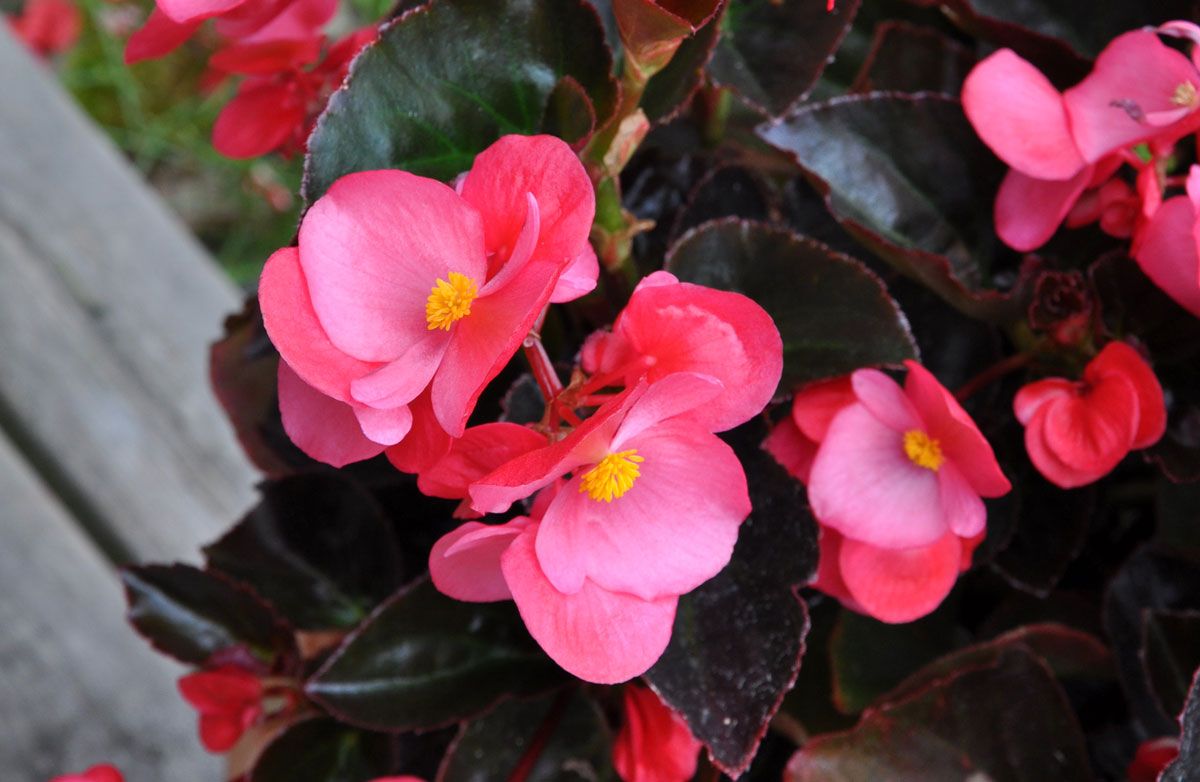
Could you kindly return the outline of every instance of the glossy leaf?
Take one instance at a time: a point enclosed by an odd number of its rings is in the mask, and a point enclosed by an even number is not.
[[[250,652],[269,665],[280,655],[292,651],[292,640],[288,629],[270,607],[250,591],[217,574],[184,564],[132,567],[121,572],[129,607],[126,618],[156,649],[184,663],[203,667],[215,655],[241,650]]]
[[[1178,714],[1183,710],[1194,673],[1200,666],[1200,610],[1184,611],[1147,611],[1144,617],[1142,655],[1151,688],[1167,714]]]
[[[1180,754],[1161,774],[1158,782],[1190,782],[1200,776],[1200,670],[1193,678],[1186,706],[1180,717],[1181,734],[1180,739]]]
[[[847,732],[816,737],[792,758],[785,777],[786,782],[812,782],[835,779],[850,782],[887,779],[891,782],[928,782],[938,780],[988,779],[997,782],[1037,782],[1041,780],[1093,780],[1080,730],[1062,692],[1045,666],[1033,654],[1012,648],[990,662],[959,669],[903,697],[867,711],[858,726]]]
[[[767,115],[778,116],[809,93],[846,34],[860,5],[860,0],[839,0],[833,11],[828,11],[820,0],[804,0],[782,3],[771,0],[731,0],[722,24],[721,37],[709,66],[709,73],[715,84],[733,89],[748,103]]]
[[[598,782],[616,779],[611,760],[612,735],[599,706],[581,693],[564,691],[558,694],[527,700],[505,702],[483,716],[464,724],[446,756],[438,775],[438,782],[491,782],[510,778],[510,774],[517,768],[535,740],[542,742],[536,760],[524,778],[528,782]]]
[[[297,627],[310,630],[352,627],[402,583],[403,572],[394,534],[375,499],[356,482],[335,472],[300,475],[264,484],[262,501],[227,534],[204,550],[210,566],[248,584],[283,613]]]
[[[900,364],[904,359],[916,357],[916,347],[903,314],[889,296],[882,282],[860,262],[782,229],[735,219],[707,223],[683,236],[669,252],[666,267],[684,281],[740,292],[754,299],[770,313],[780,331],[784,345],[784,389],[805,382],[845,374],[863,366]]]
[[[307,694],[340,720],[363,727],[395,731],[439,727],[474,716],[510,695],[525,695],[548,689],[562,680],[562,674],[529,637],[512,603],[474,604],[455,601],[438,593],[428,581],[421,581],[397,593],[349,636],[305,686]]]
[[[885,90],[912,93],[927,91],[957,96],[976,59],[968,48],[934,29],[891,20],[877,26],[870,51],[851,88],[852,92],[868,92]]]
[[[703,82],[706,68],[712,56],[719,36],[720,20],[719,15],[704,25],[692,35],[684,39],[666,67],[651,77],[644,90],[640,105],[652,123],[664,123],[675,117],[684,107]]]
[[[615,110],[616,92],[604,32],[593,8],[580,0],[437,0],[403,15],[382,30],[380,40],[357,57],[344,88],[333,95],[309,142],[304,195],[310,204],[337,178],[349,172],[396,167],[446,181],[469,168],[475,156],[504,133],[532,134],[542,130],[549,99],[563,79],[573,79],[590,101],[597,127],[604,124]]]
[[[748,767],[773,715],[796,679],[808,626],[807,609],[792,587],[811,579],[817,562],[816,525],[807,511],[799,485],[757,447],[765,433],[759,424],[748,424],[728,435],[747,471],[753,512],[743,525],[731,563],[714,578],[681,599],[670,645],[645,678],[664,700],[683,715],[694,735],[706,745],[713,764],[735,777]]]
[[[655,0],[610,0],[623,45],[627,65],[647,74],[659,71],[666,63],[679,43],[713,18],[722,0],[675,0],[671,2],[659,2]]]
[[[326,717],[315,717],[289,726],[269,743],[256,762],[250,776],[250,782],[359,782],[381,776],[388,770],[389,750],[387,738],[380,734],[371,734],[348,727]]]
[[[1002,250],[992,225],[992,204],[1005,168],[975,135],[957,100],[945,96],[872,93],[803,106],[781,120],[759,126],[758,135],[794,158],[824,194],[835,218],[862,243],[904,273],[922,282],[961,310],[978,317],[1005,319],[1017,315],[1007,296],[989,288],[992,265]]]
[[[672,231],[672,236],[677,238],[685,232],[712,220],[728,217],[767,222],[771,216],[772,202],[767,186],[752,169],[727,164],[710,170],[693,189],[679,213]]]

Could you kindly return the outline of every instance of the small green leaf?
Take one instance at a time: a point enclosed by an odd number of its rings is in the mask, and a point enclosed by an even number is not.
[[[512,603],[476,604],[456,601],[442,595],[427,581],[420,581],[398,593],[383,605],[341,645],[305,686],[307,694],[340,720],[367,728],[392,731],[435,728],[474,716],[508,696],[526,695],[549,689],[562,681],[562,674],[530,638]]]
[[[598,128],[613,115],[617,94],[603,29],[594,9],[580,0],[435,0],[385,25],[378,41],[357,56],[344,88],[333,95],[309,141],[304,194],[310,204],[338,178],[351,172],[383,168],[398,168],[447,181],[470,167],[475,156],[502,135],[540,133],[550,121],[556,130],[566,131],[549,100],[555,93],[561,100],[587,98]],[[567,78],[581,89],[560,88]]]
[[[772,316],[782,336],[784,348],[783,389],[805,382],[846,374],[864,366],[895,365],[918,354],[904,314],[888,295],[883,282],[861,263],[812,240],[802,238],[786,230],[737,219],[726,219],[705,224],[683,236],[669,252],[666,268],[685,281],[743,293],[758,302]]]

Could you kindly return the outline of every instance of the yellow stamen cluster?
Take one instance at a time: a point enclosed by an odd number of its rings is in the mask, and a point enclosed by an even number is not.
[[[921,430],[910,430],[904,433],[903,445],[906,456],[916,465],[937,472],[945,460],[939,442]]]
[[[609,454],[593,468],[582,476],[579,492],[587,492],[590,498],[597,501],[609,502],[624,495],[633,485],[635,481],[640,475],[638,464],[644,462],[644,457],[638,456],[635,448],[625,451]]]
[[[478,294],[478,286],[473,279],[457,272],[449,272],[449,280],[437,279],[427,300],[426,309],[428,330],[440,329],[448,331],[453,323],[470,314],[472,303]]]
[[[1171,98],[1171,103],[1177,106],[1190,108],[1197,105],[1199,95],[1196,86],[1189,81],[1185,81],[1176,86]]]

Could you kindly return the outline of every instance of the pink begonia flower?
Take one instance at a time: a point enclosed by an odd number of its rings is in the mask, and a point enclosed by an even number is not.
[[[70,774],[54,777],[48,782],[125,782],[124,778],[117,768],[111,765],[104,764],[94,766],[79,774]]]
[[[124,59],[129,64],[166,55],[182,44],[209,18],[216,19],[217,32],[224,38],[250,43],[274,40],[296,40],[315,37],[337,10],[337,0],[161,0],[152,11],[145,24],[128,39]]]
[[[326,105],[329,96],[342,82],[355,55],[378,37],[377,27],[368,27],[350,34],[331,46],[321,60],[322,38],[237,44],[221,50],[211,58],[209,66],[217,72],[246,75],[233,99],[222,109],[213,127],[213,146],[219,153],[232,158],[254,158],[276,150],[286,155],[303,152],[316,118]]]
[[[257,676],[234,665],[225,665],[213,670],[197,672],[180,677],[178,687],[183,698],[199,712],[199,731],[202,745],[209,751],[216,753],[226,752],[234,746],[248,728],[256,722],[262,714],[263,685]]]
[[[651,384],[643,381],[606,404],[563,439],[518,457],[470,486],[473,507],[482,512],[499,512],[562,477],[573,475],[546,509],[537,538],[537,558],[550,583],[561,592],[574,595],[588,579],[608,590],[633,594],[651,600],[662,595],[683,595],[718,573],[730,559],[740,524],[751,512],[746,480],[740,463],[731,448],[688,415],[698,406],[708,404],[724,391],[719,380],[691,373],[676,373]]]
[[[951,394],[923,367],[911,360],[905,362],[909,372],[903,389],[888,376],[874,369],[858,370],[850,377],[856,400],[833,417],[812,465],[808,495],[814,513],[822,523],[855,540],[885,548],[907,548],[931,545],[951,532],[960,537],[974,537],[985,529],[986,513],[981,497],[999,497],[1011,488],[985,438]]]
[[[775,392],[782,370],[782,340],[770,316],[755,302],[744,295],[681,282],[667,271],[656,272],[641,280],[609,333],[599,333],[590,337],[581,358],[586,372],[608,377],[629,387],[645,376],[651,383],[674,372],[694,372],[718,378],[726,388],[718,399],[691,412],[698,422],[713,431],[723,431],[745,422],[762,410]]]
[[[1186,195],[1175,196],[1164,201],[1148,220],[1135,239],[1132,254],[1144,273],[1162,290],[1181,306],[1200,317],[1200,214],[1200,166],[1192,165],[1187,180]]]
[[[696,772],[701,744],[692,734],[683,718],[668,706],[649,688],[630,684],[623,692],[623,707],[624,721],[613,743],[613,765],[623,782],[688,782]]]
[[[731,449],[687,414],[697,406],[710,403],[724,389],[718,380],[690,373],[676,373],[651,384],[643,380],[605,404],[562,440],[518,456],[469,487],[472,504],[480,511],[497,512],[543,488],[530,518],[519,517],[500,527],[470,521],[439,540],[430,555],[430,575],[439,590],[455,599],[481,601],[513,598],[531,635],[558,664],[581,679],[614,684],[644,673],[661,655],[670,638],[678,597],[715,575],[729,561],[740,524],[751,511],[744,472]]]
[[[528,427],[508,422],[496,422],[465,429],[463,437],[454,441],[448,453],[428,469],[419,472],[417,486],[427,496],[464,500],[454,514],[455,518],[478,518],[482,514],[472,508],[468,499],[470,485],[522,454],[541,448],[547,444],[547,437]]]
[[[27,0],[20,14],[8,20],[12,32],[31,50],[41,56],[46,57],[65,51],[73,46],[79,38],[82,26],[81,13],[71,0]]]
[[[960,574],[970,568],[973,551],[984,538],[984,532],[967,539],[948,532],[932,544],[902,549],[884,548],[845,537],[835,529],[822,525],[820,529],[818,572],[811,586],[836,598],[848,608],[888,623],[904,623],[914,621],[934,611],[948,595]]]
[[[809,384],[795,394],[790,415],[774,426],[762,446],[790,473],[806,484],[818,446],[824,438],[830,423],[839,411],[856,400],[849,376]]]
[[[1110,472],[1131,450],[1149,447],[1162,437],[1166,424],[1166,413],[1162,390],[1152,370],[1133,348],[1122,342],[1110,342],[1085,368],[1083,378],[1077,382],[1059,378],[1049,378],[1030,383],[1020,389],[1014,400],[1014,412],[1025,428],[1026,448],[1034,465],[1042,475],[1059,487],[1072,488],[1089,484]]]
[[[446,454],[452,437],[460,437],[480,392],[511,358],[555,291],[561,273],[590,251],[586,244],[594,211],[594,193],[582,165],[564,141],[548,136],[506,136],[479,155],[458,192],[441,183],[396,170],[361,172],[340,178],[310,207],[299,229],[299,247],[279,249],[267,262],[259,285],[259,298],[267,331],[289,368],[312,389],[350,408],[366,439],[389,448],[389,457],[399,468],[419,472]],[[343,426],[331,426],[330,437],[348,443]],[[307,452],[319,460],[324,454],[309,441]],[[297,412],[284,410],[285,420]]]

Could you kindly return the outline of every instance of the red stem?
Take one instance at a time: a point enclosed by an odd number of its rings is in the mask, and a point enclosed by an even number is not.
[[[508,777],[507,782],[525,782],[557,728],[567,705],[571,693],[566,690],[559,693],[533,737],[527,750],[522,756]]]
[[[550,359],[539,336],[532,332],[523,341],[523,350],[535,380],[547,404],[551,403],[563,389],[562,384],[554,369]]]
[[[963,402],[988,385],[1009,373],[1025,366],[1033,359],[1033,353],[1019,353],[1005,358],[986,368],[963,384],[953,395],[959,402]]]

